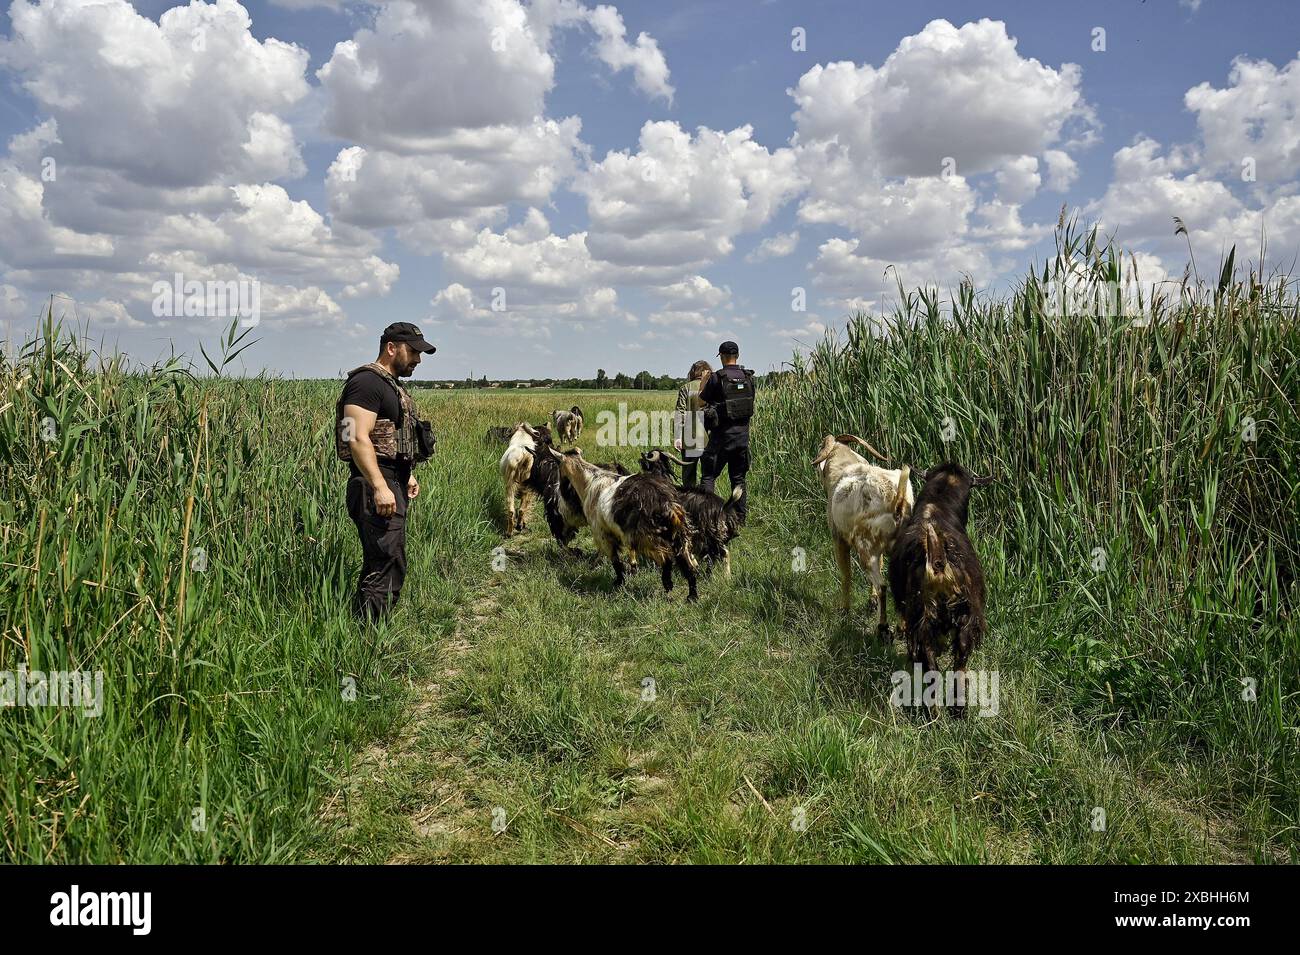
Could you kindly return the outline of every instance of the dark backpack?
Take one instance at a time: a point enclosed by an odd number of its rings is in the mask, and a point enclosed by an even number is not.
[[[742,423],[747,421],[753,416],[755,403],[754,371],[742,368],[743,379],[719,371],[720,384],[723,395],[723,401],[719,403],[719,411],[724,412],[721,416],[727,421],[734,423]]]

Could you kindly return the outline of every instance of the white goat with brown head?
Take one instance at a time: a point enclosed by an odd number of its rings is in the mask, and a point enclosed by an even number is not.
[[[883,556],[891,549],[898,530],[910,515],[915,500],[910,482],[910,468],[905,465],[897,471],[878,467],[848,447],[849,442],[857,443],[881,460],[886,458],[861,439],[852,435],[826,435],[813,465],[819,470],[827,495],[827,517],[834,544],[836,561],[841,575],[841,607],[847,612],[851,606],[851,551],[868,577],[879,604],[878,634],[883,637],[888,631],[886,619],[886,594],[882,569]]]

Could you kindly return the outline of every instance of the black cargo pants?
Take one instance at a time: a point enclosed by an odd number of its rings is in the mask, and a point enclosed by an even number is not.
[[[396,511],[391,517],[383,517],[376,513],[373,489],[364,477],[354,477],[349,480],[347,490],[347,509],[358,530],[363,552],[362,566],[353,602],[353,613],[362,621],[375,621],[386,617],[396,603],[403,584],[407,569],[405,547],[408,500],[406,482],[386,475],[385,480],[395,497]]]
[[[712,435],[701,459],[702,479],[699,486],[705,490],[715,492],[715,482],[725,468],[728,472],[730,483],[733,490],[737,487],[744,489],[736,508],[737,514],[743,524],[747,517],[747,498],[746,477],[750,464],[749,448],[747,444],[735,446],[736,442],[727,440],[715,431],[716,439]]]

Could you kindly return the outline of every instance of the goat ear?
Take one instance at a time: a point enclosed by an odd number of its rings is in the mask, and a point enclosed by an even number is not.
[[[992,475],[984,476],[977,475],[973,475],[972,480],[972,487],[980,487],[985,486],[994,482],[996,478]]]

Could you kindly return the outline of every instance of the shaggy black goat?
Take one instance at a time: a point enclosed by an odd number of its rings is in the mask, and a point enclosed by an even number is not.
[[[625,550],[660,565],[665,592],[673,587],[672,570],[675,564],[688,583],[688,601],[698,600],[696,562],[691,549],[688,520],[680,496],[670,480],[656,474],[616,475],[584,460],[578,448],[562,454],[552,449],[550,453],[560,461],[561,473],[571,484],[579,496],[598,551],[610,559],[614,569],[616,588],[624,583],[625,571],[622,554]]]
[[[728,544],[739,535],[741,523],[737,509],[744,490],[743,486],[735,486],[729,499],[725,501],[713,492],[699,488],[676,485],[690,524],[692,550],[696,557],[708,567],[717,562],[722,562],[725,576],[730,577],[730,564]],[[672,464],[685,465],[684,461],[662,450],[656,449],[641,454],[640,461],[643,472],[657,474],[675,480]]]
[[[968,506],[972,488],[989,484],[993,477],[981,477],[954,463],[943,463],[922,474],[924,486],[916,500],[910,520],[899,530],[889,557],[890,594],[901,613],[910,662],[923,664],[925,671],[937,671],[938,657],[950,646],[953,654],[953,667],[964,684],[968,656],[978,648],[987,630],[985,582],[980,562],[967,534]]]

